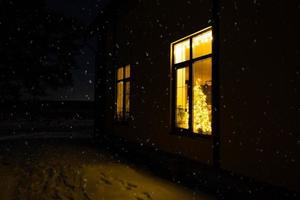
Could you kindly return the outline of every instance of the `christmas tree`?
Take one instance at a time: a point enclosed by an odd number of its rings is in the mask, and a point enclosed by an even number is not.
[[[198,133],[207,134],[207,135],[211,134],[211,129],[210,110],[206,101],[206,96],[203,91],[201,84],[200,86],[200,81],[199,78],[196,82],[195,86],[193,88],[193,99],[194,97],[193,106],[193,128],[194,132]]]

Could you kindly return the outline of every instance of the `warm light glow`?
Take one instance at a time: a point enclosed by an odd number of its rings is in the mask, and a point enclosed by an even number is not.
[[[126,65],[125,67],[121,67],[117,69],[117,79],[116,98],[116,115],[115,113],[116,119],[121,120],[129,117],[130,109],[130,79],[129,81],[130,75],[130,65]]]
[[[193,129],[195,133],[199,133],[207,135],[211,135],[212,128],[211,127],[211,108],[212,107],[207,104],[207,98],[203,91],[202,87],[200,84],[200,80],[196,80],[196,84],[193,88],[194,99],[193,104]],[[188,102],[186,102],[186,106],[184,107],[187,109],[184,109],[180,106],[176,108],[180,110],[177,113],[177,127],[182,128],[188,129],[189,111],[188,107]]]
[[[206,134],[211,134],[211,91],[212,81],[211,83],[212,77],[212,58],[206,58],[193,63],[193,132],[197,133]]]
[[[200,80],[196,80],[196,84],[193,88],[194,99],[193,104],[193,129],[195,133],[199,133],[207,135],[211,135],[212,128],[211,127],[211,106],[207,104],[207,97],[204,93],[202,87],[204,87],[200,85]],[[186,106],[185,107],[186,109],[179,110],[179,112],[177,112],[177,127],[182,128],[188,129],[189,111],[188,107],[188,102],[186,102]],[[179,108],[183,108],[181,107],[179,106]]]
[[[124,69],[123,67],[120,68],[118,68],[117,73],[117,80],[122,80],[124,77],[124,71],[123,73]]]
[[[173,50],[173,66],[176,72],[176,114],[175,112],[176,127],[186,129],[196,134],[211,135],[212,133],[212,122],[211,124],[212,116],[212,98],[211,94],[212,90],[212,40],[213,40],[211,27],[186,37],[178,42],[174,43]],[[186,62],[186,66],[182,67],[182,62]],[[190,56],[192,53],[192,59]],[[190,97],[189,94],[193,94]]]
[[[129,78],[130,76],[130,65],[126,65],[125,68],[125,78]]]
[[[188,103],[188,78],[189,74],[188,67],[186,67],[177,70],[177,84],[176,104],[176,125],[179,129],[180,128],[188,129],[188,122],[189,114]]]
[[[200,84],[200,80],[199,78],[193,88],[193,100],[194,98],[193,105],[193,129],[195,133],[198,133],[210,135],[211,133],[211,121],[210,117],[211,115],[211,111],[210,107],[207,103],[207,98],[203,91],[202,87]]]
[[[174,61],[175,65],[177,63],[183,62],[189,59],[190,59],[190,41],[188,40],[181,42],[175,45],[174,46]]]
[[[213,39],[212,35],[212,31],[210,30],[207,31],[196,36],[192,38],[192,44],[193,58],[200,57],[211,53],[212,51],[212,39]]]
[[[195,45],[200,45],[198,44],[204,43],[211,42],[212,38],[212,31],[210,30],[208,31],[203,33],[198,36],[197,35],[194,39]]]
[[[128,117],[129,117],[130,105],[130,82],[128,81],[126,82],[125,83],[125,116]]]
[[[123,81],[121,81],[117,83],[117,117],[116,115],[117,119],[121,119],[123,116]]]

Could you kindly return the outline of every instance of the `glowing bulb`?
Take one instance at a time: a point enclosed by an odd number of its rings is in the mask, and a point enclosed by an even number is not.
[[[195,36],[195,40],[194,38],[195,45],[200,45],[198,44],[210,42],[213,38],[212,35],[212,31],[208,31],[208,32],[203,33],[196,37]]]
[[[197,79],[195,86],[193,88],[194,95],[193,110],[193,116],[194,120],[193,125],[194,132],[198,133],[201,132],[203,133],[201,134],[211,134],[212,129],[211,126],[210,111],[208,106],[206,102],[206,96],[204,93],[200,84],[200,79]]]
[[[187,60],[189,55],[189,50],[190,46],[189,44],[189,40],[185,41],[179,43],[174,46],[174,53],[175,59],[175,63],[177,63]]]

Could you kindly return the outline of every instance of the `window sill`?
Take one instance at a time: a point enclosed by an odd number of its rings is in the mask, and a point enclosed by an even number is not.
[[[129,121],[127,120],[114,120],[114,124],[117,125],[124,126],[128,126],[129,125]]]
[[[173,135],[187,137],[193,138],[197,138],[212,139],[212,135],[213,137],[212,133],[211,135],[207,135],[196,133],[194,133],[186,129],[173,128],[172,132],[170,133]]]

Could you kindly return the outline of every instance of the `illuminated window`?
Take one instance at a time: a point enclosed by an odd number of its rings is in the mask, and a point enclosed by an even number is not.
[[[184,131],[195,133],[193,134],[212,135],[212,94],[212,31],[210,27],[201,31],[184,38],[176,42],[172,43],[172,68],[174,80],[174,86],[175,90],[174,95],[174,104],[175,113],[174,111],[175,128]]]
[[[126,65],[126,66],[119,67],[117,70],[116,90],[116,112],[115,117],[118,121],[122,121],[128,119],[130,114],[130,65]]]

